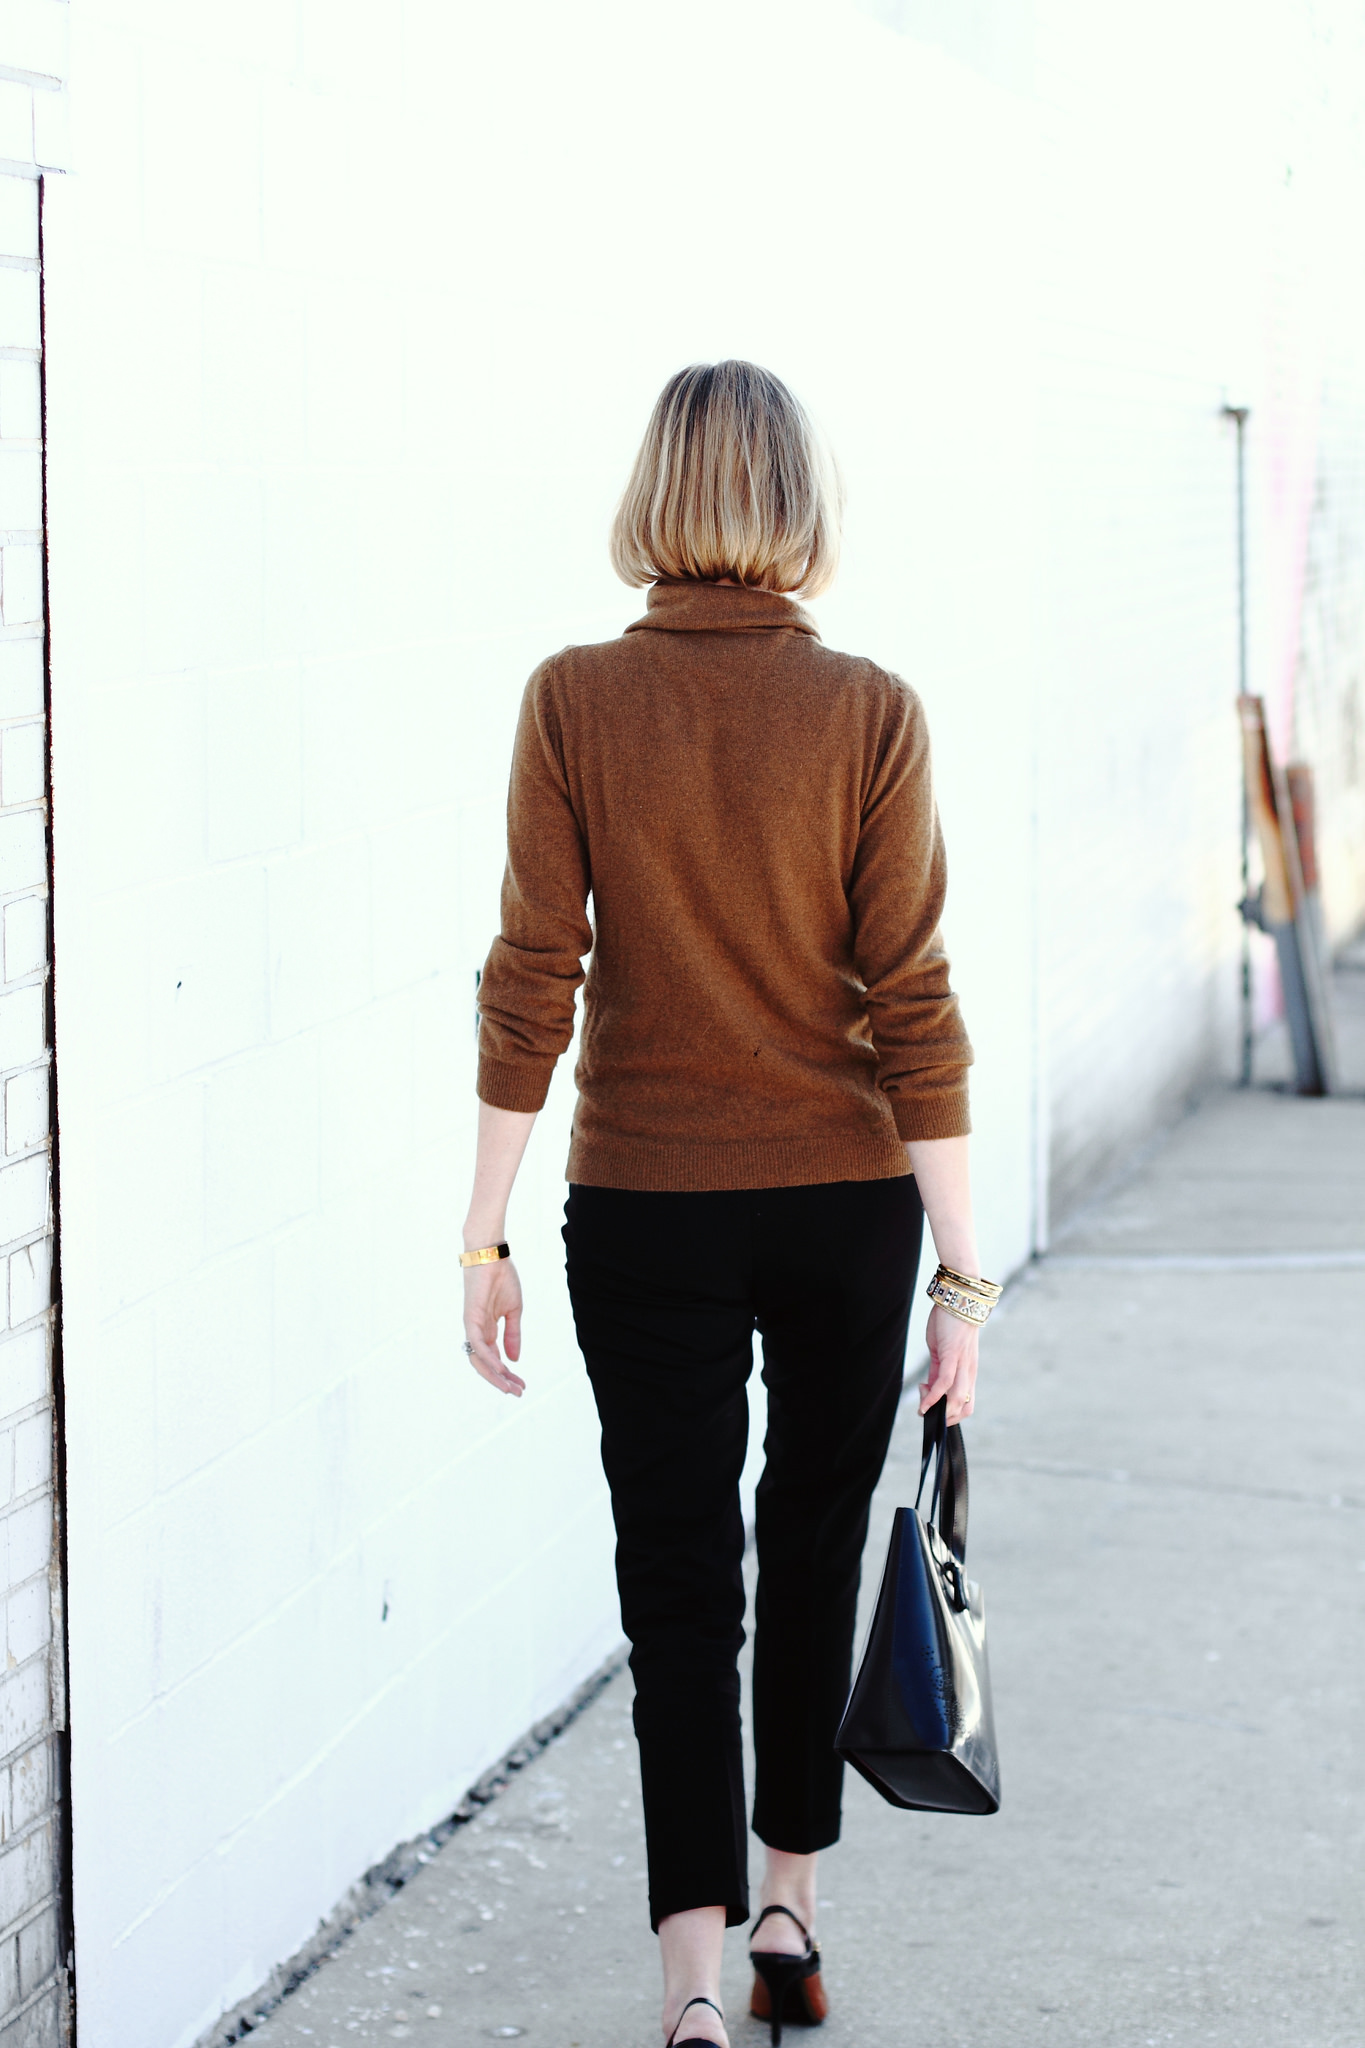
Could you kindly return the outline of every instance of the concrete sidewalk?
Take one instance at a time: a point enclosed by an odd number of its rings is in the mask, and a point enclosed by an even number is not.
[[[895,1813],[850,1774],[843,1842],[825,1858],[821,1926],[833,2007],[821,2048],[1055,2048],[1219,2042],[1234,2048],[1359,2048],[1365,2034],[1361,1747],[1365,1625],[1365,1096],[1310,1102],[1267,1091],[1214,1093],[1119,1190],[1094,1206],[1009,1296],[988,1337],[980,1416],[971,1426],[971,1567],[987,1589],[1004,1788],[1002,1813],[988,1820]],[[658,1964],[644,1914],[642,1838],[627,1676],[622,1676],[250,2036],[264,2048],[411,2040],[442,2048],[524,2037],[530,2048],[656,2048]],[[918,1425],[908,1402],[874,1514],[867,1575],[874,1585],[894,1505],[912,1495]],[[1365,1083],[1365,970],[1338,976],[1346,1080]],[[759,2048],[767,2033],[748,2017],[743,1931],[730,1934],[726,1992],[734,2048]]]

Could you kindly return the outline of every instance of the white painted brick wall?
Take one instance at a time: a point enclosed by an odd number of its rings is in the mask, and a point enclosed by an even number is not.
[[[57,1898],[63,1826],[55,1736],[65,1719],[53,1489],[53,1448],[46,797],[47,734],[44,702],[38,173],[66,163],[64,89],[68,10],[63,0],[9,0],[0,15],[0,949],[0,1106],[5,1135],[0,1180],[0,1256],[6,1270],[0,1333],[0,1590],[4,1605],[5,1669],[0,1691],[0,2040],[8,2048],[65,2041],[67,2006]]]
[[[1222,398],[1251,394],[1257,678],[1280,703],[1300,558],[1277,479],[1313,466],[1309,408],[1285,408],[1316,360],[1287,261],[1326,206],[1320,189],[1280,234],[1287,103],[1325,64],[1298,0],[1277,11],[1298,38],[1274,55],[1232,2],[1149,11],[1138,49],[1115,11],[1037,0],[1032,82],[983,77],[962,39],[899,36],[890,0],[698,0],[685,44],[662,6],[490,9],[412,0],[401,27],[357,9],[180,9],[127,0],[115,12],[75,13],[74,143],[45,215],[62,1223],[80,2012],[92,2048],[184,2048],[296,1946],[366,1865],[445,1810],[505,1744],[581,1679],[617,1634],[595,1427],[563,1300],[557,1228],[571,1080],[560,1073],[511,1218],[530,1299],[526,1403],[503,1407],[458,1362],[456,1237],[473,1139],[471,989],[495,923],[507,757],[523,677],[548,650],[615,632],[641,608],[608,572],[603,535],[648,407],[666,373],[698,355],[749,353],[787,373],[825,419],[849,479],[848,559],[822,628],[904,672],[928,701],[953,879],[948,931],[973,1037],[984,1257],[1008,1271],[1046,1225],[1045,1183],[1064,1201],[1231,1052],[1236,841],[1233,467]],[[44,1069],[40,806],[0,810],[3,947],[0,1072],[17,1077],[13,1131],[31,1131]],[[42,1359],[17,1348],[43,1314],[44,1159],[21,1149],[0,1165],[16,1386],[0,1489],[31,1481]],[[42,707],[37,536],[0,528],[0,794]],[[0,267],[0,441],[32,439],[38,298],[24,252]],[[0,79],[0,154],[59,148],[63,95]],[[1339,106],[1326,109],[1343,245],[1356,233],[1360,168]],[[774,227],[731,232],[736,192],[768,195],[797,134],[815,167],[772,201]],[[42,1728],[39,1650],[0,1690],[5,1726]],[[1362,407],[1347,345],[1346,396],[1329,420],[1332,455],[1349,481]],[[38,1541],[42,1480],[11,1494],[15,1558]],[[684,210],[623,165],[690,163]],[[1341,711],[1344,663],[1321,662],[1323,719]],[[1330,61],[1358,79],[1343,0]],[[17,1998],[30,1997],[18,1936],[0,1955]],[[1361,361],[1359,304],[1330,305]]]

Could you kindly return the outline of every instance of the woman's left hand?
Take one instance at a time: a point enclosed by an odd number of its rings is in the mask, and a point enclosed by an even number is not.
[[[974,1412],[974,1391],[978,1367],[979,1329],[935,1303],[930,1311],[926,1331],[930,1360],[930,1374],[919,1390],[919,1411],[922,1416],[946,1394],[948,1424],[957,1423]]]
[[[509,1361],[519,1360],[521,1341],[522,1293],[514,1264],[511,1259],[463,1268],[464,1286],[464,1321],[467,1355],[478,1374],[499,1391],[521,1397],[526,1383],[505,1362],[498,1341],[498,1323],[503,1323],[503,1348]]]

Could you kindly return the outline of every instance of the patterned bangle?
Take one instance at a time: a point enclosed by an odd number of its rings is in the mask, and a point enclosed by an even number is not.
[[[992,1306],[999,1300],[1003,1292],[1002,1286],[978,1276],[970,1276],[948,1267],[940,1261],[936,1273],[954,1284],[969,1291],[985,1300]]]
[[[980,1278],[962,1275],[940,1263],[926,1290],[928,1296],[958,1318],[978,1327],[986,1322],[1004,1290],[999,1285]]]
[[[505,1242],[495,1245],[463,1252],[459,1256],[459,1261],[462,1267],[469,1267],[493,1263],[510,1258],[510,1246]]]

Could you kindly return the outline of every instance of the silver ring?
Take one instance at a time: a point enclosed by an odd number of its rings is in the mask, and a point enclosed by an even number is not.
[[[462,1343],[462,1348],[467,1357],[472,1359],[474,1354],[474,1349],[473,1344],[467,1340]]]

